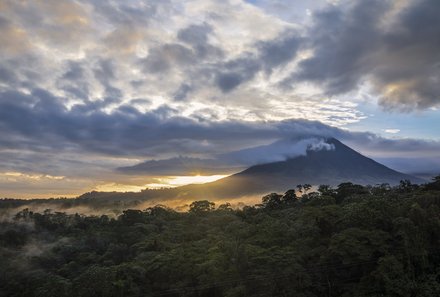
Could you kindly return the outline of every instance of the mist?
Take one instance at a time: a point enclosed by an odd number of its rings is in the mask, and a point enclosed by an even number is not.
[[[268,163],[282,161],[300,156],[305,156],[308,150],[318,151],[321,150],[334,150],[335,148],[330,144],[326,143],[326,138],[316,137],[310,137],[306,138],[288,138],[277,141],[270,144],[253,147],[217,155],[211,158],[174,157],[169,159],[151,160],[131,166],[117,168],[118,171],[128,174],[161,175],[171,175],[178,176],[196,174],[228,174],[235,173],[251,166]]]

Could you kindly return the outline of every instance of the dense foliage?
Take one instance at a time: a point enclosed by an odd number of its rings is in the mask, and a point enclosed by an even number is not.
[[[345,183],[334,189],[323,185],[314,193],[308,184],[280,195],[273,193],[263,197],[261,205],[234,210],[226,203],[216,208],[209,200],[192,202],[189,212],[177,212],[163,206],[158,206],[144,210],[126,210],[119,217],[73,215],[57,212],[34,213],[28,210],[20,211],[13,220],[2,222],[0,226],[0,296],[265,296],[440,296],[440,177],[431,183],[420,187],[404,181],[397,188],[384,185],[369,187]]]

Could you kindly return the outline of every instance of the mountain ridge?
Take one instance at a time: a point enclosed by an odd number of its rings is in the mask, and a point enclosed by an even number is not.
[[[242,198],[253,198],[273,192],[283,193],[290,189],[295,189],[298,184],[325,185],[336,186],[341,183],[350,182],[363,185],[373,185],[387,183],[394,185],[398,184],[401,180],[409,180],[413,183],[425,183],[426,181],[416,177],[398,172],[379,163],[370,158],[366,157],[334,138],[323,138],[328,145],[317,148],[312,146],[306,151],[306,155],[297,156],[286,160],[256,165],[216,181],[203,184],[191,184],[173,188],[153,189],[146,189],[139,192],[100,192],[94,191],[82,194],[75,199],[61,199],[60,201],[69,205],[78,205],[92,203],[98,205],[109,205],[114,202],[121,206],[135,205],[148,201],[159,203],[176,200],[181,201],[210,200],[215,201]],[[14,198],[10,205],[20,205],[27,201],[25,199],[19,203]],[[54,202],[54,199],[45,199],[46,202]]]
[[[365,156],[347,146],[335,138],[326,138],[326,143],[332,145],[333,149],[322,149],[318,150],[308,149],[306,156],[299,156],[282,161],[256,165],[250,167],[242,171],[219,180],[204,184],[194,185],[187,185],[179,187],[181,194],[196,199],[207,198],[230,198],[249,195],[263,194],[270,192],[282,192],[296,187],[296,185],[306,183],[314,185],[326,184],[334,187],[343,182],[350,182],[365,185],[372,185],[386,183],[393,185],[397,184],[402,180],[409,180],[414,183],[423,183],[422,179],[396,171]]]
[[[287,159],[283,161],[279,161],[251,166],[244,170],[216,181],[202,184],[190,184],[174,188],[158,189],[146,189],[139,193],[127,193],[127,196],[143,200],[153,199],[158,200],[180,199],[185,200],[216,199],[231,199],[248,196],[262,195],[272,192],[284,192],[290,189],[294,189],[299,184],[324,185],[336,186],[341,183],[348,182],[364,185],[373,185],[387,183],[391,185],[396,185],[402,180],[409,180],[414,183],[424,183],[422,179],[396,171],[367,157],[356,151],[334,138],[323,138],[327,146],[317,148],[312,146],[307,149],[306,154]],[[88,198],[97,197],[101,199],[119,199],[124,193],[99,193],[89,193],[79,196]]]

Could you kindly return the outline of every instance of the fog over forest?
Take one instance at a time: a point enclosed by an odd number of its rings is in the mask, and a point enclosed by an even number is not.
[[[206,297],[440,297],[440,0],[0,0],[0,297]]]
[[[0,292],[2,296],[251,296],[425,296],[434,297],[440,294],[439,255],[440,231],[440,176],[431,182],[421,186],[405,181],[394,187],[384,184],[372,188],[345,182],[337,187],[321,186],[315,191],[308,185],[302,185],[283,194],[272,193],[264,196],[259,204],[235,209],[228,202],[218,205],[207,200],[195,201],[183,212],[159,205],[140,210],[126,209],[118,216],[79,214],[70,214],[53,210],[37,212],[24,209],[7,219],[3,217],[0,223]]]

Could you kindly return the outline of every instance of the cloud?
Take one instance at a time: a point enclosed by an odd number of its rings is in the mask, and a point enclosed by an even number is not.
[[[340,134],[340,130],[320,123],[301,120],[262,122],[248,122],[235,120],[207,122],[178,116],[178,111],[166,106],[142,112],[130,105],[122,105],[107,114],[98,107],[105,102],[87,101],[73,105],[70,109],[61,103],[64,99],[42,90],[36,89],[30,94],[13,91],[0,93],[0,144],[3,150],[10,150],[11,154],[0,155],[5,161],[18,152],[24,157],[20,163],[15,156],[13,162],[4,162],[5,170],[38,172],[42,165],[49,170],[46,174],[57,175],[64,175],[65,168],[69,168],[69,175],[81,176],[84,168],[96,166],[99,168],[87,171],[95,176],[103,176],[102,167],[110,168],[119,162],[127,163],[127,159],[146,159],[170,157],[182,155],[194,158],[211,158],[215,155],[241,149],[252,144],[265,144],[278,139]],[[269,153],[263,149],[258,155],[262,158],[275,158],[286,153],[284,148],[279,151]],[[93,161],[98,155],[107,158],[123,159],[100,164]],[[255,157],[246,163],[233,164],[237,167],[261,161]],[[218,163],[205,165],[202,170],[213,172],[210,165],[218,167]],[[76,164],[72,161],[78,158],[86,161]],[[47,167],[47,164],[57,164],[57,167]],[[134,104],[143,103],[143,100],[135,100]],[[200,162],[192,166],[200,168]]]
[[[62,99],[44,90],[36,89],[30,94],[12,91],[0,93],[0,144],[4,148],[54,152],[59,151],[86,152],[112,156],[153,157],[179,154],[197,156],[211,155],[242,148],[248,144],[268,143],[274,140],[307,137],[335,137],[344,140],[353,141],[372,148],[377,144],[384,151],[389,151],[404,144],[404,150],[416,149],[437,147],[435,141],[419,141],[407,139],[397,140],[381,138],[371,133],[356,133],[329,126],[316,121],[298,120],[272,121],[266,122],[258,121],[252,122],[233,120],[208,122],[179,116],[179,111],[164,105],[158,108],[143,112],[129,105],[122,105],[107,113],[102,111],[89,102],[76,104],[69,109],[61,103]]]
[[[197,154],[221,152],[228,148],[241,147],[245,142],[275,139],[288,135],[314,135],[319,132],[335,129],[319,123],[300,120],[268,123],[236,121],[201,122],[193,119],[178,116],[178,111],[165,105],[144,113],[129,105],[122,105],[108,113],[103,112],[92,104],[87,102],[74,105],[69,109],[62,104],[62,99],[44,90],[34,89],[30,95],[19,92],[6,92],[0,93],[0,125],[2,132],[0,143],[3,147],[32,149],[33,150],[62,150],[85,151],[117,156],[152,156],[176,152]]]
[[[284,127],[278,126],[283,132],[279,135],[280,139],[270,144],[252,147],[220,154],[215,154],[206,159],[190,158],[181,156],[176,158],[153,160],[146,161],[135,165],[118,168],[119,171],[128,174],[162,175],[221,174],[228,174],[235,173],[253,165],[281,161],[305,155],[307,150],[331,150],[335,147],[325,142],[326,138],[335,137],[366,156],[371,157],[395,169],[410,173],[416,170],[423,172],[422,167],[428,172],[435,172],[440,170],[440,166],[427,170],[426,164],[431,160],[432,164],[440,164],[440,142],[415,139],[387,139],[368,132],[351,132],[313,122],[290,121],[284,123]],[[419,164],[420,156],[423,156],[423,162]]]
[[[285,32],[279,37],[273,40],[259,43],[258,46],[260,53],[258,59],[263,62],[263,67],[267,73],[270,73],[274,68],[286,65],[292,60],[294,59],[300,46],[302,41],[300,37],[298,32],[294,31],[290,32]]]
[[[300,69],[295,79],[320,82],[325,82],[325,87],[327,92],[332,95],[346,92],[357,86],[364,73],[363,67],[367,66],[362,64],[362,60],[371,45],[377,42],[376,24],[386,9],[386,3],[383,1],[374,1],[373,5],[364,2],[360,2],[347,12],[343,11],[339,6],[334,7],[330,7],[325,10],[320,12],[315,15],[315,25],[308,34],[310,46],[313,48],[313,56],[300,62]]]
[[[190,158],[182,156],[168,159],[146,161],[136,165],[117,168],[118,171],[130,174],[141,174],[154,176],[161,175],[168,176],[197,175],[232,174],[254,165],[281,161],[303,155],[306,155],[307,150],[331,150],[335,147],[329,144],[322,138],[310,138],[310,136],[301,135],[296,131],[292,131],[291,138],[283,139],[267,145],[263,145],[215,155],[208,159]]]
[[[19,1],[5,0],[0,2],[0,152],[0,172],[20,172],[32,175],[66,176],[66,180],[81,180],[79,184],[94,187],[98,184],[123,183],[137,187],[145,184],[149,179],[112,171],[117,167],[125,167],[145,162],[145,172],[158,160],[171,159],[163,166],[169,168],[176,161],[178,172],[201,170],[212,173],[221,168],[214,160],[221,155],[300,137],[336,137],[373,156],[426,154],[433,158],[437,157],[438,142],[415,140],[387,140],[370,133],[352,133],[339,128],[361,121],[370,113],[363,112],[351,92],[365,88],[369,98],[376,98],[386,107],[397,109],[427,108],[438,104],[438,37],[437,2],[431,0],[405,1],[340,2],[329,4],[317,1],[223,1],[211,0],[177,1],[172,0],[154,1]],[[276,159],[287,154],[281,142],[277,148],[254,150],[247,162],[228,162],[228,170],[267,160],[264,154]],[[15,188],[27,186],[23,182]],[[80,179],[85,174],[89,180]]]
[[[2,197],[26,198],[33,197],[47,197],[73,196],[78,194],[78,190],[86,191],[91,187],[93,187],[93,183],[86,179],[68,178],[64,176],[56,176],[40,173],[7,172],[0,172],[0,179],[1,193]]]
[[[311,11],[313,11],[323,7],[330,1],[320,0],[311,0],[307,1],[297,0],[247,0],[248,3],[255,5],[263,10],[270,15],[274,15],[288,22],[298,24],[306,23],[309,19]]]
[[[440,34],[440,6],[436,0],[422,0],[418,1],[381,1],[355,2],[349,5],[332,6],[315,14],[314,24],[308,33],[308,42],[313,51],[312,56],[301,61],[298,69],[285,84],[301,80],[323,85],[327,94],[336,95],[359,89],[364,84],[369,84],[380,97],[380,103],[387,108],[410,110],[414,108],[423,109],[432,106],[438,105],[440,98],[438,62],[440,58],[440,44],[437,38]]]
[[[209,40],[210,36],[214,31],[211,25],[204,23],[205,24],[197,25],[193,24],[185,28],[180,30],[177,34],[177,39],[191,46],[199,59],[205,59],[209,58],[222,57],[224,53],[222,49],[218,47],[211,45]]]
[[[396,170],[419,176],[428,180],[432,179],[431,178],[440,174],[440,158],[424,157],[414,156],[412,157],[392,157],[384,158],[380,157],[376,158],[377,161],[382,163]]]
[[[107,50],[113,55],[124,55],[135,54],[137,49],[137,45],[141,42],[144,37],[144,33],[137,27],[130,24],[127,24],[116,28],[105,36],[103,40]]]
[[[3,45],[0,48],[0,52],[3,54],[14,55],[23,54],[24,51],[28,50],[30,45],[28,42],[28,37],[26,33],[23,29],[18,26],[13,24],[8,20],[1,16],[0,17],[0,43]]]
[[[392,134],[396,134],[400,132],[400,129],[385,129],[384,132]]]
[[[216,159],[205,159],[185,157],[179,156],[181,157],[168,158],[170,159],[152,160],[146,161],[132,166],[120,167],[116,169],[122,173],[136,175],[143,174],[141,175],[162,176],[176,176],[199,175],[210,175],[234,173],[243,167],[238,164],[228,164]]]
[[[358,150],[368,155],[376,157],[415,157],[420,156],[429,157],[434,159],[440,157],[438,153],[440,142],[435,140],[416,139],[406,138],[395,138],[391,139],[378,136],[372,133],[347,133],[344,138],[346,142]]]
[[[334,149],[326,143],[324,138],[317,138],[310,135],[302,135],[296,131],[292,130],[289,136],[270,144],[266,145],[258,146],[224,154],[217,156],[218,159],[225,163],[239,164],[246,167],[261,164],[287,160],[288,159],[297,157],[302,155],[306,155],[307,150],[329,150]]]
[[[279,37],[266,41],[256,43],[257,52],[256,54],[246,53],[242,54],[240,57],[217,66],[219,70],[216,76],[216,85],[224,92],[228,92],[245,82],[252,80],[259,72],[263,71],[269,76],[275,68],[282,67],[289,63],[295,57],[300,46],[301,40],[297,32],[293,30],[292,32],[283,32]]]
[[[28,51],[33,51],[36,53],[48,47],[53,46],[57,48],[61,48],[65,51],[77,51],[79,43],[84,40],[86,36],[93,34],[94,28],[90,26],[91,22],[87,8],[76,2],[64,0],[56,1],[52,0],[44,1],[20,1],[20,2],[5,0],[3,3],[3,10],[0,16],[6,18],[11,25],[10,30],[3,32],[2,36],[9,39],[4,44],[12,46],[17,42],[22,43],[19,50],[23,50],[26,46]],[[17,50],[17,46],[12,49]]]
[[[122,2],[106,3],[101,1],[73,2],[61,1],[51,8],[41,2],[26,2],[7,1],[7,12],[2,15],[7,28],[15,26],[30,36],[29,45],[19,57],[9,54],[0,62],[0,86],[3,91],[19,91],[29,94],[35,89],[43,89],[55,95],[68,110],[73,106],[108,113],[122,105],[128,105],[135,99],[145,100],[145,104],[136,104],[135,108],[142,112],[166,105],[181,112],[183,116],[207,121],[218,120],[240,120],[244,117],[258,121],[294,118],[298,117],[324,121],[334,121],[336,125],[361,119],[355,104],[335,121],[329,115],[327,108],[339,108],[347,103],[336,99],[330,104],[325,104],[327,99],[278,89],[278,80],[293,67],[292,63],[298,56],[304,42],[299,28],[266,14],[261,10],[242,2],[194,1],[177,4],[170,1],[162,1],[155,3]],[[65,42],[54,42],[60,38],[52,34],[53,26],[31,21],[53,17],[52,21],[60,22],[60,33],[70,38]],[[257,33],[256,27],[265,28]],[[7,44],[14,45],[12,38]]]
[[[179,44],[166,44],[152,50],[144,61],[145,65],[145,71],[148,73],[159,73],[164,74],[169,71],[173,67],[178,66],[189,65],[196,62],[196,58],[193,52],[189,49]]]
[[[390,158],[395,157],[416,157],[422,155],[435,160],[439,159],[440,142],[411,139],[386,139],[371,133],[351,132],[315,121],[299,120],[269,121],[204,121],[179,116],[178,111],[166,106],[142,112],[130,105],[122,105],[106,113],[89,102],[79,103],[69,109],[61,103],[62,99],[46,91],[36,89],[30,94],[13,91],[0,93],[0,156],[3,172],[19,172],[24,174],[18,182],[4,181],[2,191],[8,195],[17,190],[24,195],[62,194],[78,194],[116,182],[138,188],[154,182],[154,176],[205,174],[231,174],[254,164],[278,161],[303,154],[310,143],[316,147],[330,149],[320,142],[310,142],[310,139],[332,137],[339,139],[370,157]],[[38,184],[28,183],[34,175],[41,177]],[[48,176],[66,176],[60,180],[44,178]],[[143,100],[135,100],[136,104],[144,104]],[[116,167],[126,167],[115,172]]]

